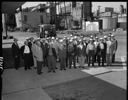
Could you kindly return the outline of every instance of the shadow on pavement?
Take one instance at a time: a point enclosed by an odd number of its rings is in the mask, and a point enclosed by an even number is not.
[[[95,77],[91,75],[88,75],[90,76],[84,78],[75,80],[68,82],[60,84],[56,84],[56,85],[43,88],[50,97],[54,99],[52,100],[126,100],[126,90],[124,89],[107,82]]]

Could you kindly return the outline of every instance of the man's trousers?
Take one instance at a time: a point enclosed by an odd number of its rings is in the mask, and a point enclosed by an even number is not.
[[[42,69],[43,62],[41,61],[37,61],[37,74],[40,74]]]
[[[52,56],[49,56],[47,57],[48,61],[48,71],[55,71],[56,65],[56,58],[55,57],[51,55]]]

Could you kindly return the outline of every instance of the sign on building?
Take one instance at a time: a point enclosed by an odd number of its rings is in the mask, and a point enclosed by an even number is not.
[[[101,12],[100,17],[111,17],[112,16],[112,12],[104,12],[106,13],[102,13]]]
[[[109,7],[105,7],[105,12],[113,12],[114,10],[114,8]]]
[[[99,23],[97,22],[92,22],[88,21],[85,23],[86,27],[85,30],[86,28],[86,32],[91,31],[99,31]]]

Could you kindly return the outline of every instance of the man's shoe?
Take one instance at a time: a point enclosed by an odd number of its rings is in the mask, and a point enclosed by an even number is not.
[[[49,74],[51,71],[48,71]]]
[[[39,72],[38,75],[40,75],[44,72]]]
[[[17,70],[18,70],[18,68],[14,68]]]
[[[24,68],[25,72],[27,69],[28,68]]]
[[[29,66],[28,69],[31,69]]]

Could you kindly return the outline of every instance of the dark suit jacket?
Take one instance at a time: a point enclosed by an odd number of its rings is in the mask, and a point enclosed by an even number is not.
[[[82,56],[86,56],[86,46],[83,46],[83,48],[81,50],[78,46],[77,49],[77,55],[79,56],[84,55]]]
[[[32,55],[32,48],[31,50],[32,46],[32,43],[30,42],[28,42],[28,47],[30,48],[30,52]]]
[[[19,58],[20,54],[20,50],[19,46],[14,43],[12,45],[12,53],[13,57],[14,57],[18,56]]]
[[[24,52],[25,46],[26,45],[22,46],[20,50],[21,52],[21,56],[24,60]],[[31,48],[29,47],[28,45],[29,49]],[[31,50],[30,53],[31,55]]]
[[[104,51],[106,54],[107,48],[107,44],[106,43],[102,43],[104,44]]]
[[[47,56],[47,52],[48,44],[47,43],[43,44],[41,41],[41,47],[43,51],[43,56],[46,57]]]
[[[98,44],[97,49],[97,54],[100,55],[101,55],[101,51],[104,52],[104,55],[106,53],[107,45],[108,44],[104,43],[103,42],[104,48],[105,49],[101,50],[100,45],[101,44]]]
[[[52,51],[53,55],[57,60],[57,56],[55,48],[52,47]],[[49,56],[49,46],[47,46],[46,49],[46,56]]]

